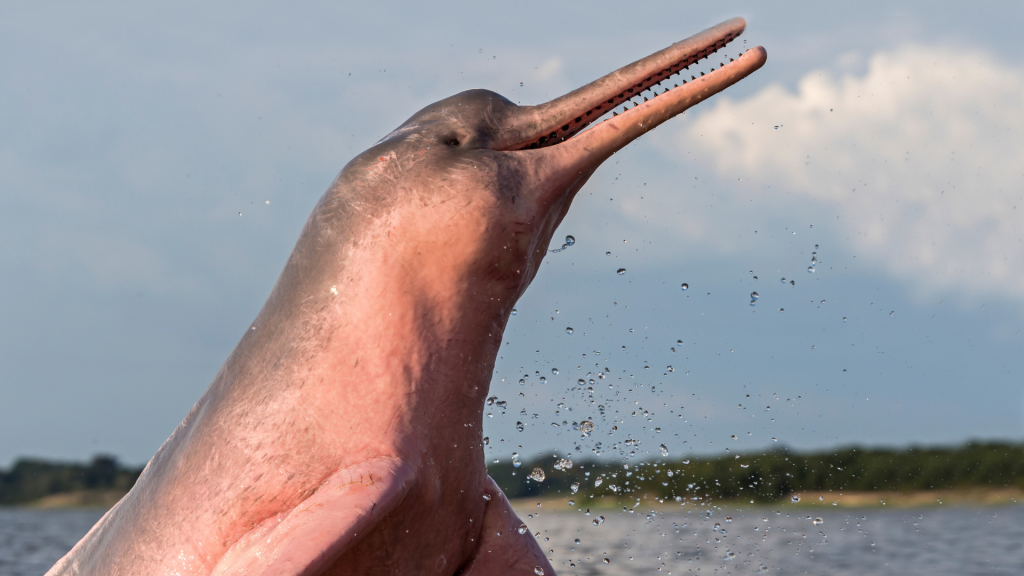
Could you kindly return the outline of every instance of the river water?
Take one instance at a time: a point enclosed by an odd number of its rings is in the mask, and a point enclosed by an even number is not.
[[[667,574],[874,575],[974,576],[1024,574],[1024,506],[983,508],[940,507],[921,509],[848,509],[756,508],[744,510],[695,509],[668,512],[612,511],[550,513],[541,508],[520,508],[521,517],[538,537],[560,575]],[[77,541],[101,515],[102,511],[0,509],[0,576],[40,576]]]

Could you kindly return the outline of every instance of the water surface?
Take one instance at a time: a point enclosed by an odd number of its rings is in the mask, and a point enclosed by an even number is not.
[[[634,574],[743,574],[864,576],[930,575],[973,576],[1024,574],[1024,506],[989,508],[961,508],[829,510],[785,509],[712,510],[709,517],[706,508],[667,512],[597,511],[586,517],[583,513],[550,513],[542,508],[520,508],[520,512],[561,575]],[[98,510],[44,510],[0,509],[0,576],[40,576],[71,547],[104,513]]]
[[[8,509],[0,508],[0,576],[41,576],[58,560],[101,518],[105,511],[100,509],[74,510],[52,510]]]
[[[543,509],[519,509],[534,534],[539,532],[542,545],[560,575],[632,574],[743,574],[864,576],[952,575],[1024,575],[1024,506],[994,508],[850,509],[763,508],[741,511],[694,509],[661,513],[597,511],[586,517],[583,513],[545,513]]]

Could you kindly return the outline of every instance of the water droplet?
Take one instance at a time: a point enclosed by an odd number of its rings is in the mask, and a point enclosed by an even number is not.
[[[813,524],[815,525],[819,525],[823,524],[823,519],[820,517],[818,517],[813,520]]]
[[[685,291],[689,289],[688,283],[683,283],[681,286],[681,290]]]
[[[661,444],[659,447],[660,452],[662,456],[668,456],[669,452],[668,448],[665,444]]]
[[[603,563],[608,564],[610,564],[610,559],[606,558],[604,558],[603,561]]]
[[[750,305],[753,306],[757,303],[756,302],[759,298],[759,296],[757,292],[751,292],[750,297]]]
[[[522,82],[520,82],[520,87],[523,87],[524,85],[524,83]]]
[[[517,421],[516,425],[516,429],[521,432],[524,430],[525,426],[521,421]]]
[[[566,333],[571,335],[572,334],[574,333],[574,329],[571,327],[567,327],[566,329]]]
[[[668,365],[670,366],[667,366],[666,370],[671,373],[672,372],[674,372],[674,368],[672,365]]]
[[[574,245],[576,240],[575,240],[574,236],[568,234],[565,238],[565,242],[564,242],[566,246],[570,246]]]
[[[843,322],[847,322],[847,317],[843,317],[842,320]]]
[[[571,484],[570,489],[573,494],[577,493],[579,486],[579,482],[575,482]]]
[[[528,530],[528,529],[527,525],[523,524],[521,524],[517,530],[519,534],[525,534]]]
[[[781,278],[780,282],[784,284],[786,283],[786,278],[782,277],[784,278]]]
[[[520,379],[519,382],[520,385],[523,386],[525,385],[525,379]]]
[[[542,377],[544,376],[540,377],[540,382],[541,384],[545,384],[547,381],[546,377]]]
[[[534,569],[534,573],[539,576],[543,576],[544,574],[544,570],[540,566],[536,566]]]
[[[616,271],[616,273],[619,275],[623,275],[626,273],[626,269],[625,268],[621,268]]]
[[[568,502],[568,505],[571,506],[575,506],[576,503],[575,500],[570,499]]]
[[[601,486],[603,482],[603,477],[597,477],[594,482],[594,486],[597,487]]]
[[[485,501],[489,501],[493,498],[488,494],[483,494],[483,498]]]
[[[553,375],[557,375],[559,372],[558,368],[553,368],[552,367],[551,372]]]
[[[808,273],[814,273],[815,271],[815,267],[812,265],[807,268]]]
[[[801,499],[799,495],[794,495],[790,498],[793,503],[797,503],[800,502]]]
[[[529,478],[535,481],[539,482],[543,482],[545,478],[545,472],[540,468],[534,468],[529,476]]]
[[[484,437],[483,440],[483,444],[485,445],[489,445],[489,437]]]
[[[590,435],[594,429],[594,425],[592,421],[588,420],[582,420],[579,425],[579,431],[585,435]]]
[[[517,308],[514,307],[511,312],[511,315],[517,315]]]
[[[576,545],[580,545],[581,541],[579,538],[576,538],[574,542]]]

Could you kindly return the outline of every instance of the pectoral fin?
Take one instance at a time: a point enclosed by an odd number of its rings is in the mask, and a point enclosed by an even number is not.
[[[376,458],[339,471],[332,475],[319,490],[295,508],[265,521],[238,541],[221,559],[213,571],[214,576],[268,575],[281,576],[309,576],[322,572],[366,534],[403,499],[411,483],[413,471],[406,463],[396,458]]]

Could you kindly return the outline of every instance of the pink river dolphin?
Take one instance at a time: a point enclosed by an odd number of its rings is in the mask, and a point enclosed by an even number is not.
[[[315,207],[267,301],[196,405],[153,457],[133,487],[47,575],[143,576],[254,575],[454,575],[555,574],[553,566],[486,471],[482,433],[483,409],[502,336],[514,304],[534,278],[555,231],[578,191],[604,160],[647,131],[749,75],[767,61],[764,48],[755,47],[732,59],[714,55],[743,32],[746,22],[738,17],[703,31],[550,102],[535,106],[518,106],[494,92],[471,89],[428,106],[345,166]],[[688,67],[713,56],[713,72],[696,76]],[[623,113],[608,114],[624,103],[633,106]]]

